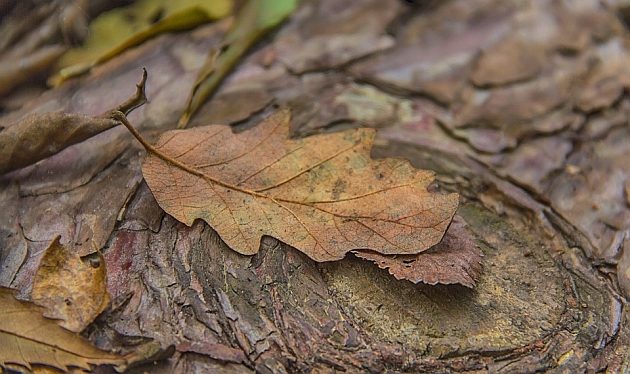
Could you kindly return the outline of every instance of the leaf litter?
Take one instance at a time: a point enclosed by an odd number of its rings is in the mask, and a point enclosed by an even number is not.
[[[67,370],[72,367],[88,370],[93,365],[114,365],[118,371],[123,371],[128,361],[124,357],[98,349],[79,335],[63,328],[57,324],[55,320],[46,318],[42,314],[44,309],[32,303],[15,299],[13,290],[0,286],[0,348],[0,366],[5,366],[9,364],[18,365],[28,368],[35,364],[51,366],[61,370]]]
[[[340,260],[350,251],[385,268],[398,279],[435,284],[460,284],[472,288],[480,272],[481,253],[460,217],[453,218],[458,205],[459,195],[430,192],[426,189],[434,180],[433,172],[414,169],[406,160],[371,160],[370,152],[375,130],[357,129],[299,139],[289,139],[290,112],[280,110],[254,128],[235,135],[229,126],[216,125],[164,133],[155,147],[145,142],[126,120],[127,113],[144,102],[135,101],[133,107],[121,106],[97,118],[61,113],[52,113],[26,120],[27,125],[8,127],[15,129],[29,128],[47,143],[32,151],[14,152],[4,170],[0,164],[0,174],[28,165],[121,123],[125,124],[149,152],[142,171],[161,208],[188,226],[201,218],[213,227],[230,247],[243,254],[256,254],[263,236],[272,236],[298,249],[316,261]],[[66,370],[71,367],[89,369],[91,365],[112,364],[121,369],[129,362],[126,358],[99,350],[79,336],[62,328],[47,316],[59,319],[63,326],[78,333],[109,305],[103,262],[94,268],[60,244],[58,236],[49,246],[34,280],[32,299],[48,308],[44,316],[41,307],[15,299],[11,290],[0,288],[0,313],[11,318],[0,318],[0,345],[19,350],[0,353],[0,365],[15,364],[30,368],[30,364],[43,364]],[[188,107],[179,124],[182,128],[198,108],[212,93],[240,58],[259,38],[292,13],[296,3],[291,0],[263,5],[251,1],[243,9],[226,39],[227,48],[214,52],[201,72],[191,94]],[[140,31],[90,62],[69,69],[65,78],[83,71],[160,32],[192,26],[189,16],[173,17],[167,12],[148,30]],[[22,145],[34,140],[35,135],[24,142],[2,139],[8,133],[0,130],[0,141]],[[144,99],[146,72],[138,89]],[[226,16],[225,12],[212,15],[206,14],[208,20]],[[55,131],[61,129],[62,139],[57,141]],[[175,23],[162,26],[164,20]],[[48,128],[40,123],[53,123]],[[27,158],[21,161],[15,154]]]
[[[116,107],[101,116],[92,117],[81,114],[60,112],[43,113],[31,114],[4,128],[0,127],[0,175],[30,165],[55,154],[70,146],[81,142],[120,124],[109,116],[112,111],[119,111],[125,114],[129,113],[146,102],[145,87],[148,73],[144,69],[142,77],[136,88],[135,94]]]
[[[352,252],[359,257],[373,262],[383,269],[387,269],[397,280],[405,279],[415,283],[425,283],[430,285],[443,284],[460,284],[469,288],[473,288],[482,270],[482,260],[483,254],[476,244],[475,239],[470,231],[466,228],[466,224],[462,217],[456,215],[441,242],[428,250],[415,255],[398,255],[388,256],[371,251],[361,250]]]

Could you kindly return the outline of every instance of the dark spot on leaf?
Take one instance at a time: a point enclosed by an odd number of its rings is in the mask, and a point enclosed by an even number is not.
[[[165,13],[163,8],[159,8],[150,18],[150,22],[153,24],[158,22],[164,17],[164,13]]]

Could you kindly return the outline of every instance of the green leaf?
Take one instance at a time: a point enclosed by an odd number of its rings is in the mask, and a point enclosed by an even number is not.
[[[255,42],[277,26],[294,11],[298,4],[298,0],[249,0],[239,12],[233,25],[225,38],[223,51],[219,53],[215,50],[210,52],[206,63],[199,73],[188,100],[186,109],[179,121],[178,128],[184,128],[199,108],[216,90],[222,81],[242,57],[251,47]]]

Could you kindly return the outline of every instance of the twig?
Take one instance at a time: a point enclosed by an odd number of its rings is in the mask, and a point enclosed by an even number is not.
[[[145,92],[147,76],[148,76],[147,71],[145,67],[143,67],[143,72],[142,77],[140,82],[136,84],[136,91],[135,95],[129,98],[115,109],[110,111],[107,116],[112,113],[117,111],[122,112],[125,116],[135,109],[145,104],[147,101],[146,93]]]

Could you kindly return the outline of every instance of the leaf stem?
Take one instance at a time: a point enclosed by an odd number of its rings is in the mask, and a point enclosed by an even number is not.
[[[120,111],[115,111],[110,114],[111,118],[123,124],[148,152],[169,163],[189,173],[227,188],[247,194],[253,195],[255,196],[269,198],[269,196],[232,185],[213,178],[198,170],[190,167],[183,163],[163,153],[144,139],[136,129],[131,124],[124,113]]]

